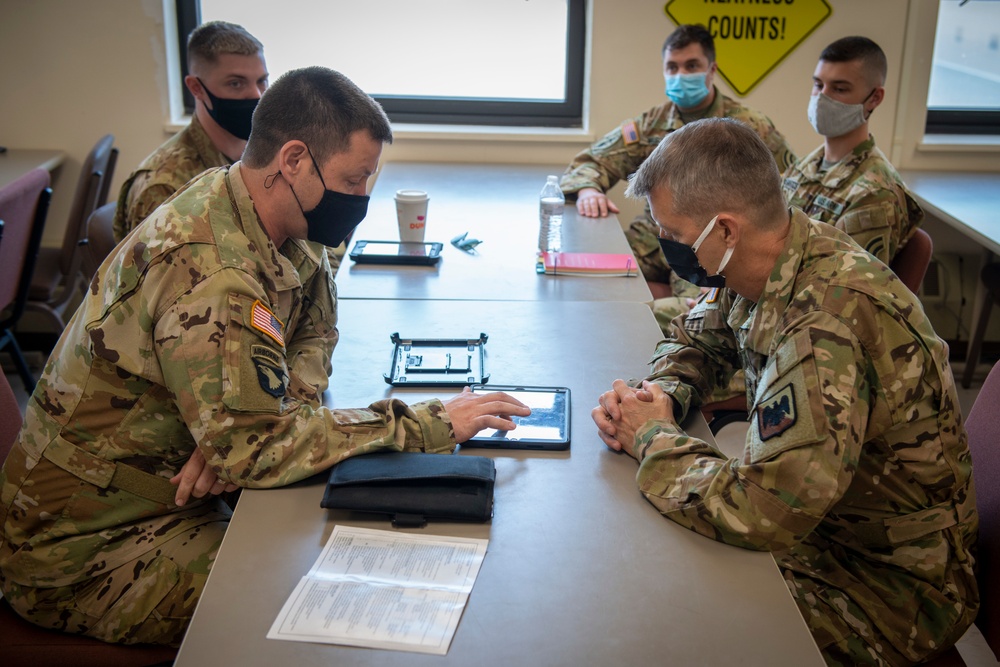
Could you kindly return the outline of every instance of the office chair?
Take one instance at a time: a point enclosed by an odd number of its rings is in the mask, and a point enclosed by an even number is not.
[[[933,242],[928,233],[918,228],[908,241],[896,254],[890,262],[890,267],[904,284],[916,295],[922,283],[931,259],[933,251]]]
[[[116,209],[118,203],[113,201],[97,208],[88,218],[84,235],[86,254],[83,270],[86,277],[91,280],[104,260],[114,249],[116,245],[113,232],[113,221]]]
[[[87,283],[82,270],[85,252],[81,249],[84,239],[86,221],[94,210],[106,202],[119,151],[113,147],[114,137],[108,133],[97,142],[84,161],[62,243],[61,248],[41,248],[28,296],[28,310],[44,314],[55,326],[57,333],[61,333],[68,318],[65,312]]]

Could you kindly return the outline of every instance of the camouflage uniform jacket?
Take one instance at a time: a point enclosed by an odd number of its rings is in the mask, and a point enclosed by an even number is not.
[[[180,509],[172,503],[174,488],[168,481],[198,447],[221,479],[254,488],[283,486],[322,471],[349,456],[379,449],[449,451],[456,446],[450,421],[439,400],[407,405],[395,399],[381,400],[364,409],[326,409],[318,401],[329,380],[331,354],[337,340],[335,286],[321,247],[291,238],[279,249],[271,243],[258,218],[237,165],[206,172],[153,215],[103,263],[85,299],[59,341],[30,400],[20,435],[0,474],[0,578],[35,587],[68,586],[155,549],[157,544],[218,517],[214,500],[193,500]]]
[[[610,132],[588,149],[579,153],[562,176],[560,184],[564,194],[571,195],[584,188],[595,188],[605,193],[619,181],[628,178],[652,152],[667,133],[684,126],[685,120],[673,101],[651,109]],[[766,116],[740,104],[713,88],[715,95],[713,102],[708,108],[698,113],[698,118],[734,118],[747,124],[762,138],[773,154],[780,171],[795,162],[795,156],[785,139]],[[646,218],[652,220],[647,203]],[[688,123],[695,119],[687,118]]]
[[[873,626],[899,653],[916,662],[957,640],[974,618],[979,604],[972,557],[978,526],[970,455],[945,343],[936,336],[918,301],[893,274],[839,231],[794,210],[788,239],[757,304],[728,291],[716,290],[675,323],[672,337],[660,343],[652,361],[652,377],[676,399],[681,417],[741,365],[745,370],[751,421],[742,460],[728,460],[706,442],[684,434],[667,421],[651,420],[638,431],[636,447],[641,463],[637,479],[642,493],[667,517],[708,537],[742,547],[770,551],[788,577],[805,577],[848,595],[869,617],[848,622]]]
[[[120,191],[113,224],[114,239],[118,243],[161,204],[195,177],[207,169],[229,165],[232,161],[216,148],[200,123],[196,115],[192,115],[190,124],[150,154],[124,182]]]
[[[860,245],[887,265],[917,229],[923,218],[923,212],[892,165],[875,144],[870,134],[868,139],[857,146],[853,152],[827,170],[822,172],[824,146],[820,147],[787,169],[783,176],[783,190],[790,205],[800,208],[811,218],[832,224],[848,234]]]

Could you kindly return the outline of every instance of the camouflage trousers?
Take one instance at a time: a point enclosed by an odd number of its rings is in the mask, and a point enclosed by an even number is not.
[[[862,666],[895,667],[915,664],[912,660],[900,653],[877,629],[866,613],[845,593],[808,577],[782,568],[785,581],[826,663],[831,667],[849,667]],[[942,649],[950,647],[954,642],[945,644]]]
[[[130,562],[75,585],[49,588],[33,588],[6,581],[4,597],[20,616],[41,627],[93,637],[109,643],[136,644],[159,644],[179,646],[201,594],[228,524],[225,519],[196,526]]]

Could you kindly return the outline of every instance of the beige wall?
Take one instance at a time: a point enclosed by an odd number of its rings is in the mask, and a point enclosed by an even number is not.
[[[130,170],[170,134],[163,0],[1,0],[0,57],[5,64],[0,77],[0,143],[12,147],[44,147],[64,150],[68,157],[57,178],[45,243],[53,246],[60,239],[82,159],[99,136],[111,131],[121,151],[114,192]],[[662,0],[592,0],[590,77],[588,125],[585,131],[532,133],[523,131],[497,133],[475,128],[432,134],[405,125],[397,128],[397,142],[386,151],[385,160],[436,160],[479,162],[524,162],[565,164],[581,148],[628,117],[663,101],[663,82],[659,58],[660,44],[674,26],[664,13]],[[879,42],[888,55],[890,66],[886,100],[873,117],[872,130],[880,144],[899,161],[916,161],[920,167],[997,168],[997,154],[918,153],[923,113],[918,94],[926,92],[929,46],[936,14],[936,0],[831,0],[833,15],[744,100],[771,117],[799,154],[820,143],[807,121],[805,110],[817,54],[827,43],[846,34],[866,34]],[[900,82],[906,76],[910,101],[901,104]],[[913,59],[903,58],[908,43],[912,43]]]

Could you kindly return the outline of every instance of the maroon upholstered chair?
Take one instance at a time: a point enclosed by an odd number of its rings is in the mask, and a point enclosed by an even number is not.
[[[8,348],[26,389],[30,394],[34,389],[35,380],[23,356],[13,330],[23,314],[44,228],[51,192],[49,188],[49,173],[44,169],[38,167],[0,189],[0,219],[3,225],[3,238],[0,244],[0,329],[0,349]]]
[[[172,665],[177,650],[169,647],[141,645],[131,646],[109,644],[92,638],[44,629],[27,622],[15,613],[6,601],[0,598],[0,665],[11,667],[22,665],[37,667],[139,667],[155,665]],[[0,461],[5,460],[13,445],[22,421],[20,408],[5,375],[0,372]]]
[[[931,260],[933,249],[933,242],[928,233],[918,228],[908,241],[896,254],[890,262],[890,267],[900,279],[914,294],[918,293]]]

